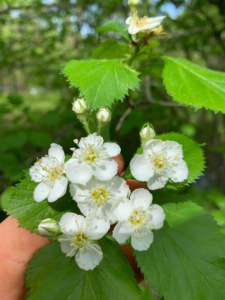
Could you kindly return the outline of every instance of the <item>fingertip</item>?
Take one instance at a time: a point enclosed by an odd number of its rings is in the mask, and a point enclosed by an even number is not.
[[[124,168],[124,164],[125,166],[123,156],[120,154],[114,157],[111,158],[116,161],[118,164],[118,170],[117,174],[120,175]]]
[[[147,184],[142,182],[138,182],[134,180],[130,179],[127,179],[126,181],[130,188],[131,192],[135,190],[135,189],[142,188],[149,190],[148,189]]]

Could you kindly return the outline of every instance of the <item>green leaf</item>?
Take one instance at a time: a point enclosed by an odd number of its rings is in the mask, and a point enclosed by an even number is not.
[[[130,37],[128,33],[127,28],[121,23],[117,21],[110,21],[108,22],[102,26],[98,27],[97,30],[98,33],[101,34],[105,32],[109,32],[110,31],[118,33],[127,40],[130,41]]]
[[[18,219],[19,225],[25,228],[37,233],[37,228],[39,223],[43,220],[47,218],[52,218],[58,221],[61,217],[63,213],[67,211],[71,211],[79,213],[76,203],[71,198],[69,192],[64,196],[55,202],[53,203],[48,203],[47,200],[37,203],[33,198],[33,194],[34,190],[38,183],[32,182],[28,173],[26,176],[16,187],[11,197],[10,201],[7,205],[6,212],[13,217]]]
[[[180,184],[180,183],[177,184],[173,183],[171,185],[178,186],[191,183],[196,181],[195,180],[200,176],[201,176],[203,171],[205,167],[205,163],[204,154],[200,146],[191,139],[181,134],[175,133],[169,133],[157,136],[156,135],[156,139],[160,139],[164,141],[168,140],[177,142],[182,145],[184,157],[183,158],[187,164],[189,172],[188,179]]]
[[[163,73],[163,78],[167,91],[173,98],[177,102],[192,106],[197,109],[204,107],[207,109],[210,109],[216,112],[220,111],[225,113],[225,73],[208,70],[204,68],[198,66],[182,58],[176,59],[171,57],[165,56],[164,59],[166,63]]]
[[[128,55],[129,56],[131,52],[130,49],[129,45],[119,43],[117,40],[113,39],[109,39],[111,40],[106,40],[102,45],[95,50],[93,54],[93,58],[98,59],[109,59],[124,58]]]
[[[124,96],[128,93],[128,89],[137,89],[139,82],[138,73],[122,63],[120,60],[100,60],[78,61],[74,60],[67,63],[66,67],[64,68],[63,72],[68,78],[70,82],[71,86],[78,87],[85,98],[90,109],[93,110],[106,106],[110,106],[116,100],[123,100]]]
[[[197,300],[219,300],[224,298],[225,290],[225,286],[224,282],[225,278],[225,239],[223,235],[219,233],[219,229],[212,217],[200,207],[193,203],[189,202],[175,204],[167,204],[163,206],[166,216],[167,222],[163,228],[154,232],[154,241],[149,250],[140,252],[134,251],[139,265],[145,277],[160,295],[164,295],[165,300],[188,300],[192,299]]]
[[[75,262],[74,258],[67,258],[65,254],[61,252],[59,243],[55,242],[42,248],[30,262],[30,265],[27,270],[26,285],[30,290],[27,294],[25,299],[30,300],[49,300],[50,298],[56,300],[90,300],[94,299],[99,300],[131,300],[138,300],[142,298],[141,293],[134,278],[134,273],[124,255],[117,246],[105,238],[98,242],[103,250],[103,259],[97,268],[92,271],[85,271],[80,269]]]
[[[5,210],[9,202],[9,199],[13,192],[13,188],[12,187],[8,187],[0,196],[0,209],[4,210],[4,208]]]

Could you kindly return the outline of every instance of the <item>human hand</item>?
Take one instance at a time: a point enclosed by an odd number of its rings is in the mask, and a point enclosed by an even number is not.
[[[0,234],[1,238],[0,257],[0,300],[23,300],[27,291],[24,287],[24,274],[28,266],[28,262],[39,249],[49,243],[47,239],[22,228],[18,228],[18,221],[9,217],[0,224]],[[135,189],[142,187],[146,188],[146,184],[141,183],[131,180],[126,180],[132,192]],[[118,174],[121,174],[124,168],[124,162],[123,158],[120,154],[114,158],[118,164]],[[129,260],[132,258],[132,253],[130,248],[128,249],[123,246],[120,248],[127,256]]]

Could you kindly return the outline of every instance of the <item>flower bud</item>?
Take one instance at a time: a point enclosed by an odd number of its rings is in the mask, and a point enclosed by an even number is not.
[[[105,123],[110,121],[111,119],[111,111],[107,108],[101,108],[97,113],[97,115],[96,116],[98,121],[102,123]]]
[[[138,5],[140,2],[140,0],[129,0],[128,3],[128,5]]]
[[[85,113],[88,109],[86,102],[83,98],[78,98],[80,99],[75,100],[73,104],[73,108],[72,106],[73,111],[77,114],[81,114]]]
[[[140,132],[141,141],[142,143],[142,147],[144,147],[145,143],[146,145],[146,142],[152,139],[154,139],[155,135],[155,131],[153,129],[149,124],[148,122],[147,124],[145,124],[142,128]]]
[[[58,222],[52,219],[49,218],[44,220],[38,225],[39,234],[42,236],[51,237],[51,236],[55,236],[61,233],[61,230],[59,224],[58,226]]]

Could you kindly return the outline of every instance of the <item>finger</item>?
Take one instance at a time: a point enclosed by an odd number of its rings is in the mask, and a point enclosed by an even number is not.
[[[117,155],[118,156],[111,158],[114,160],[118,163],[118,169],[117,173],[119,176],[122,172],[124,168],[124,160],[121,154]]]
[[[142,182],[138,182],[134,180],[128,179],[126,181],[130,188],[131,192],[135,190],[136,189],[141,188],[148,189],[147,184]]]
[[[18,228],[18,224],[17,220],[9,217],[0,224],[1,247],[0,248],[0,299],[9,300],[20,300],[24,299],[25,292],[27,291],[23,288],[24,284],[24,274],[29,263],[27,263],[40,248],[49,243],[46,238],[37,235],[26,230],[22,228]]]

